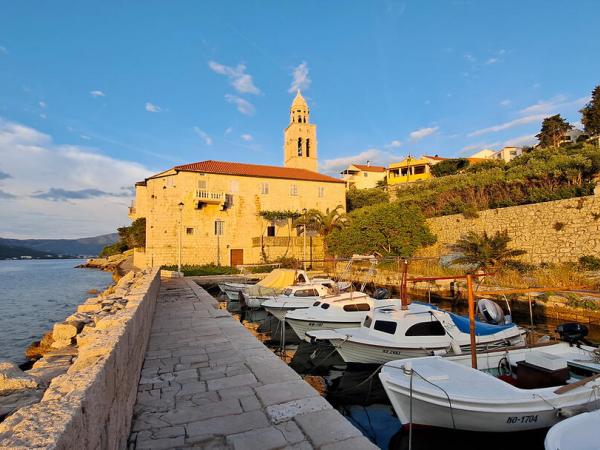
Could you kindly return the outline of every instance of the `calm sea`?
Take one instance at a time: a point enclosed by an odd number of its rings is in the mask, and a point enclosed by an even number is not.
[[[113,282],[111,273],[90,269],[78,269],[74,267],[84,261],[75,260],[32,260],[24,261],[0,260],[0,359],[8,359],[20,364],[26,361],[24,353],[30,343],[41,338],[43,334],[52,329],[54,323],[61,321],[76,310],[76,306],[92,295],[86,293],[91,289],[103,290]]]

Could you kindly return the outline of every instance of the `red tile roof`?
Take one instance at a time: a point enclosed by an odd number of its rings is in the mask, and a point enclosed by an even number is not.
[[[382,166],[361,165],[359,164],[350,164],[360,170],[364,171],[375,172],[385,172],[386,168]]]
[[[177,171],[185,171],[244,176],[301,180],[310,181],[340,183],[345,183],[345,181],[315,172],[304,169],[275,166],[250,164],[208,160],[184,165],[176,166],[173,169]]]

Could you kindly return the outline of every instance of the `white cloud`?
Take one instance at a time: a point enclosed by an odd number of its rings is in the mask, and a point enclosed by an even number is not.
[[[42,108],[46,108],[47,106],[47,104],[43,101],[39,101],[39,106]]]
[[[309,71],[308,66],[306,62],[303,62],[293,69],[292,74],[293,79],[288,92],[292,93],[298,90],[305,90],[309,88],[311,83],[311,80],[309,76]]]
[[[372,148],[356,154],[343,156],[322,161],[319,165],[319,170],[330,175],[339,175],[339,172],[346,168],[351,164],[366,164],[367,160],[373,165],[387,166],[392,162],[397,162],[403,159],[403,157],[392,153],[375,148]]]
[[[435,133],[440,128],[436,126],[432,127],[422,128],[414,131],[409,134],[410,139],[414,141],[422,139]]]
[[[508,106],[513,102],[509,99],[505,99],[500,102],[500,106]]]
[[[55,145],[50,136],[39,131],[21,124],[0,119],[0,159],[2,163],[2,170],[10,174],[10,178],[3,181],[3,189],[10,193],[11,198],[0,199],[2,214],[0,225],[0,236],[20,238],[36,237],[61,238],[91,236],[112,232],[119,226],[129,223],[127,216],[127,206],[131,198],[120,188],[132,185],[150,175],[150,171],[140,164],[109,157],[96,152],[92,149],[73,145]],[[31,160],[37,161],[32,165]]]
[[[218,74],[224,75],[228,77],[232,86],[240,93],[260,94],[260,89],[255,86],[251,75],[245,73],[246,69],[246,65],[239,64],[235,67],[227,66],[214,61],[209,61],[208,65],[211,70]]]
[[[519,111],[522,114],[544,114],[548,115],[580,108],[591,99],[589,96],[578,98],[570,101],[565,95],[559,94],[547,100],[541,100],[536,103],[525,108]]]
[[[241,139],[247,142],[249,142],[253,140],[253,136],[249,134],[243,134],[239,137],[241,137]]]
[[[91,92],[90,90],[90,95],[95,98],[101,97],[105,97],[106,95],[103,91],[99,90],[92,90]]]
[[[392,148],[397,148],[402,146],[402,142],[399,140],[392,140],[391,142],[385,145],[385,147]]]
[[[500,59],[498,58],[493,57],[486,60],[485,64],[488,65],[494,64],[500,61]]]
[[[40,113],[42,114],[39,114],[39,117],[43,119],[46,119],[47,117],[48,116],[44,113]]]
[[[200,127],[195,126],[194,129],[195,133],[200,137],[201,137],[204,142],[207,146],[211,146],[213,144],[213,140],[209,134],[199,128]]]
[[[472,62],[476,61],[476,58],[470,53],[465,53],[463,56],[467,61]]]
[[[527,124],[534,122],[538,122],[544,119],[548,115],[544,114],[535,114],[515,119],[511,121],[489,127],[477,130],[467,134],[468,137],[473,137],[478,136],[489,133],[501,131],[515,127]]]
[[[529,134],[531,135],[526,135],[520,136],[506,140],[503,144],[503,146],[510,146],[519,147],[528,146],[532,146],[538,143],[538,140],[534,134]]]
[[[149,112],[156,113],[157,113],[161,111],[161,108],[157,105],[154,104],[150,102],[147,102],[145,105],[145,110]]]
[[[254,115],[255,111],[254,107],[251,103],[244,99],[240,97],[226,93],[225,98],[227,102],[235,105],[240,113],[250,116]]]
[[[93,139],[89,136],[83,134],[79,136],[81,137],[80,138],[85,140],[89,140]]]
[[[231,126],[227,128],[224,132],[225,135],[227,135],[231,133],[233,130],[233,126],[232,128]]]

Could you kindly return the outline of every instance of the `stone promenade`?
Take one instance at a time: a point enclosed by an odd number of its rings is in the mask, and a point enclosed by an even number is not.
[[[189,279],[163,279],[154,317],[151,335],[140,380],[129,445],[130,449],[194,448],[199,449],[319,449],[328,450],[377,449],[367,439],[310,386],[225,311],[217,309],[217,301]]]

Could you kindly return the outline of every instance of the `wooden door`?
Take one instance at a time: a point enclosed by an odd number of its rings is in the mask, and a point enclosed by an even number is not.
[[[235,266],[244,264],[243,263],[243,249],[231,249],[230,252],[230,259],[231,263],[230,263],[232,267]]]

